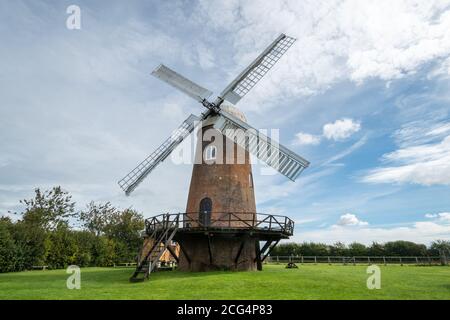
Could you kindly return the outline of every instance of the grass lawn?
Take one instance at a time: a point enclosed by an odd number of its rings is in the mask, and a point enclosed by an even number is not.
[[[366,286],[367,275],[366,270],[367,266],[359,266],[299,265],[299,269],[285,269],[283,265],[265,265],[263,272],[227,272],[187,273],[175,271],[160,272],[152,274],[150,280],[142,283],[129,283],[128,279],[133,270],[129,268],[84,268],[81,272],[81,290],[67,290],[66,285],[67,275],[64,270],[32,271],[16,273],[0,274],[0,299],[191,299],[352,299],[450,299],[450,267],[398,266],[381,266],[381,290],[368,290]]]

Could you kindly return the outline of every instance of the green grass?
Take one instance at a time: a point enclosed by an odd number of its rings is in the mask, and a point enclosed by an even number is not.
[[[204,299],[450,299],[450,267],[388,266],[381,266],[382,281],[380,290],[368,290],[366,286],[367,275],[366,270],[367,266],[356,266],[302,265],[297,269],[285,269],[283,265],[265,265],[263,272],[226,272],[188,273],[173,271],[154,273],[149,281],[141,283],[129,283],[128,279],[133,270],[129,268],[83,268],[81,274],[81,290],[67,290],[65,281],[69,275],[63,270],[40,271],[0,274],[0,299],[187,299],[191,300]]]

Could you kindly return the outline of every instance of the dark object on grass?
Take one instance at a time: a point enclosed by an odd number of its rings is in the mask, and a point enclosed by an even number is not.
[[[289,262],[286,266],[286,268],[290,269],[294,268],[298,268],[298,266],[293,262]]]

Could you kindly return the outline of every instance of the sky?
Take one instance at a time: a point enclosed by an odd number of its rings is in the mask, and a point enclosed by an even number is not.
[[[116,183],[165,140],[188,115],[203,112],[201,105],[151,76],[151,71],[161,62],[217,94],[271,42],[282,32],[298,40],[274,67],[237,105],[252,126],[261,129],[280,129],[280,142],[312,162],[295,183],[280,175],[263,175],[260,166],[253,167],[258,212],[287,215],[297,223],[292,241],[359,242],[406,240],[428,244],[435,239],[450,239],[450,32],[450,1],[369,1],[355,0],[323,1],[136,1],[46,1],[0,0],[0,214],[15,219],[22,208],[18,200],[32,197],[34,188],[48,189],[57,185],[70,192],[81,210],[89,201],[110,202],[121,208],[133,207],[147,217],[166,212],[181,212],[185,210],[192,166],[165,161],[128,198]],[[70,15],[66,11],[71,4],[81,8],[81,29],[67,29],[66,22]]]

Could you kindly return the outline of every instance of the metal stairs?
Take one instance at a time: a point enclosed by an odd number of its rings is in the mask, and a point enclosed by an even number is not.
[[[167,214],[167,219],[163,219],[163,221],[156,226],[149,237],[149,239],[153,239],[153,243],[150,249],[143,259],[138,262],[136,269],[133,274],[130,278],[130,282],[140,282],[144,281],[149,278],[150,274],[158,268],[159,261],[161,257],[170,244],[172,240],[178,229],[178,219],[170,220]],[[140,251],[144,250],[144,248]]]

